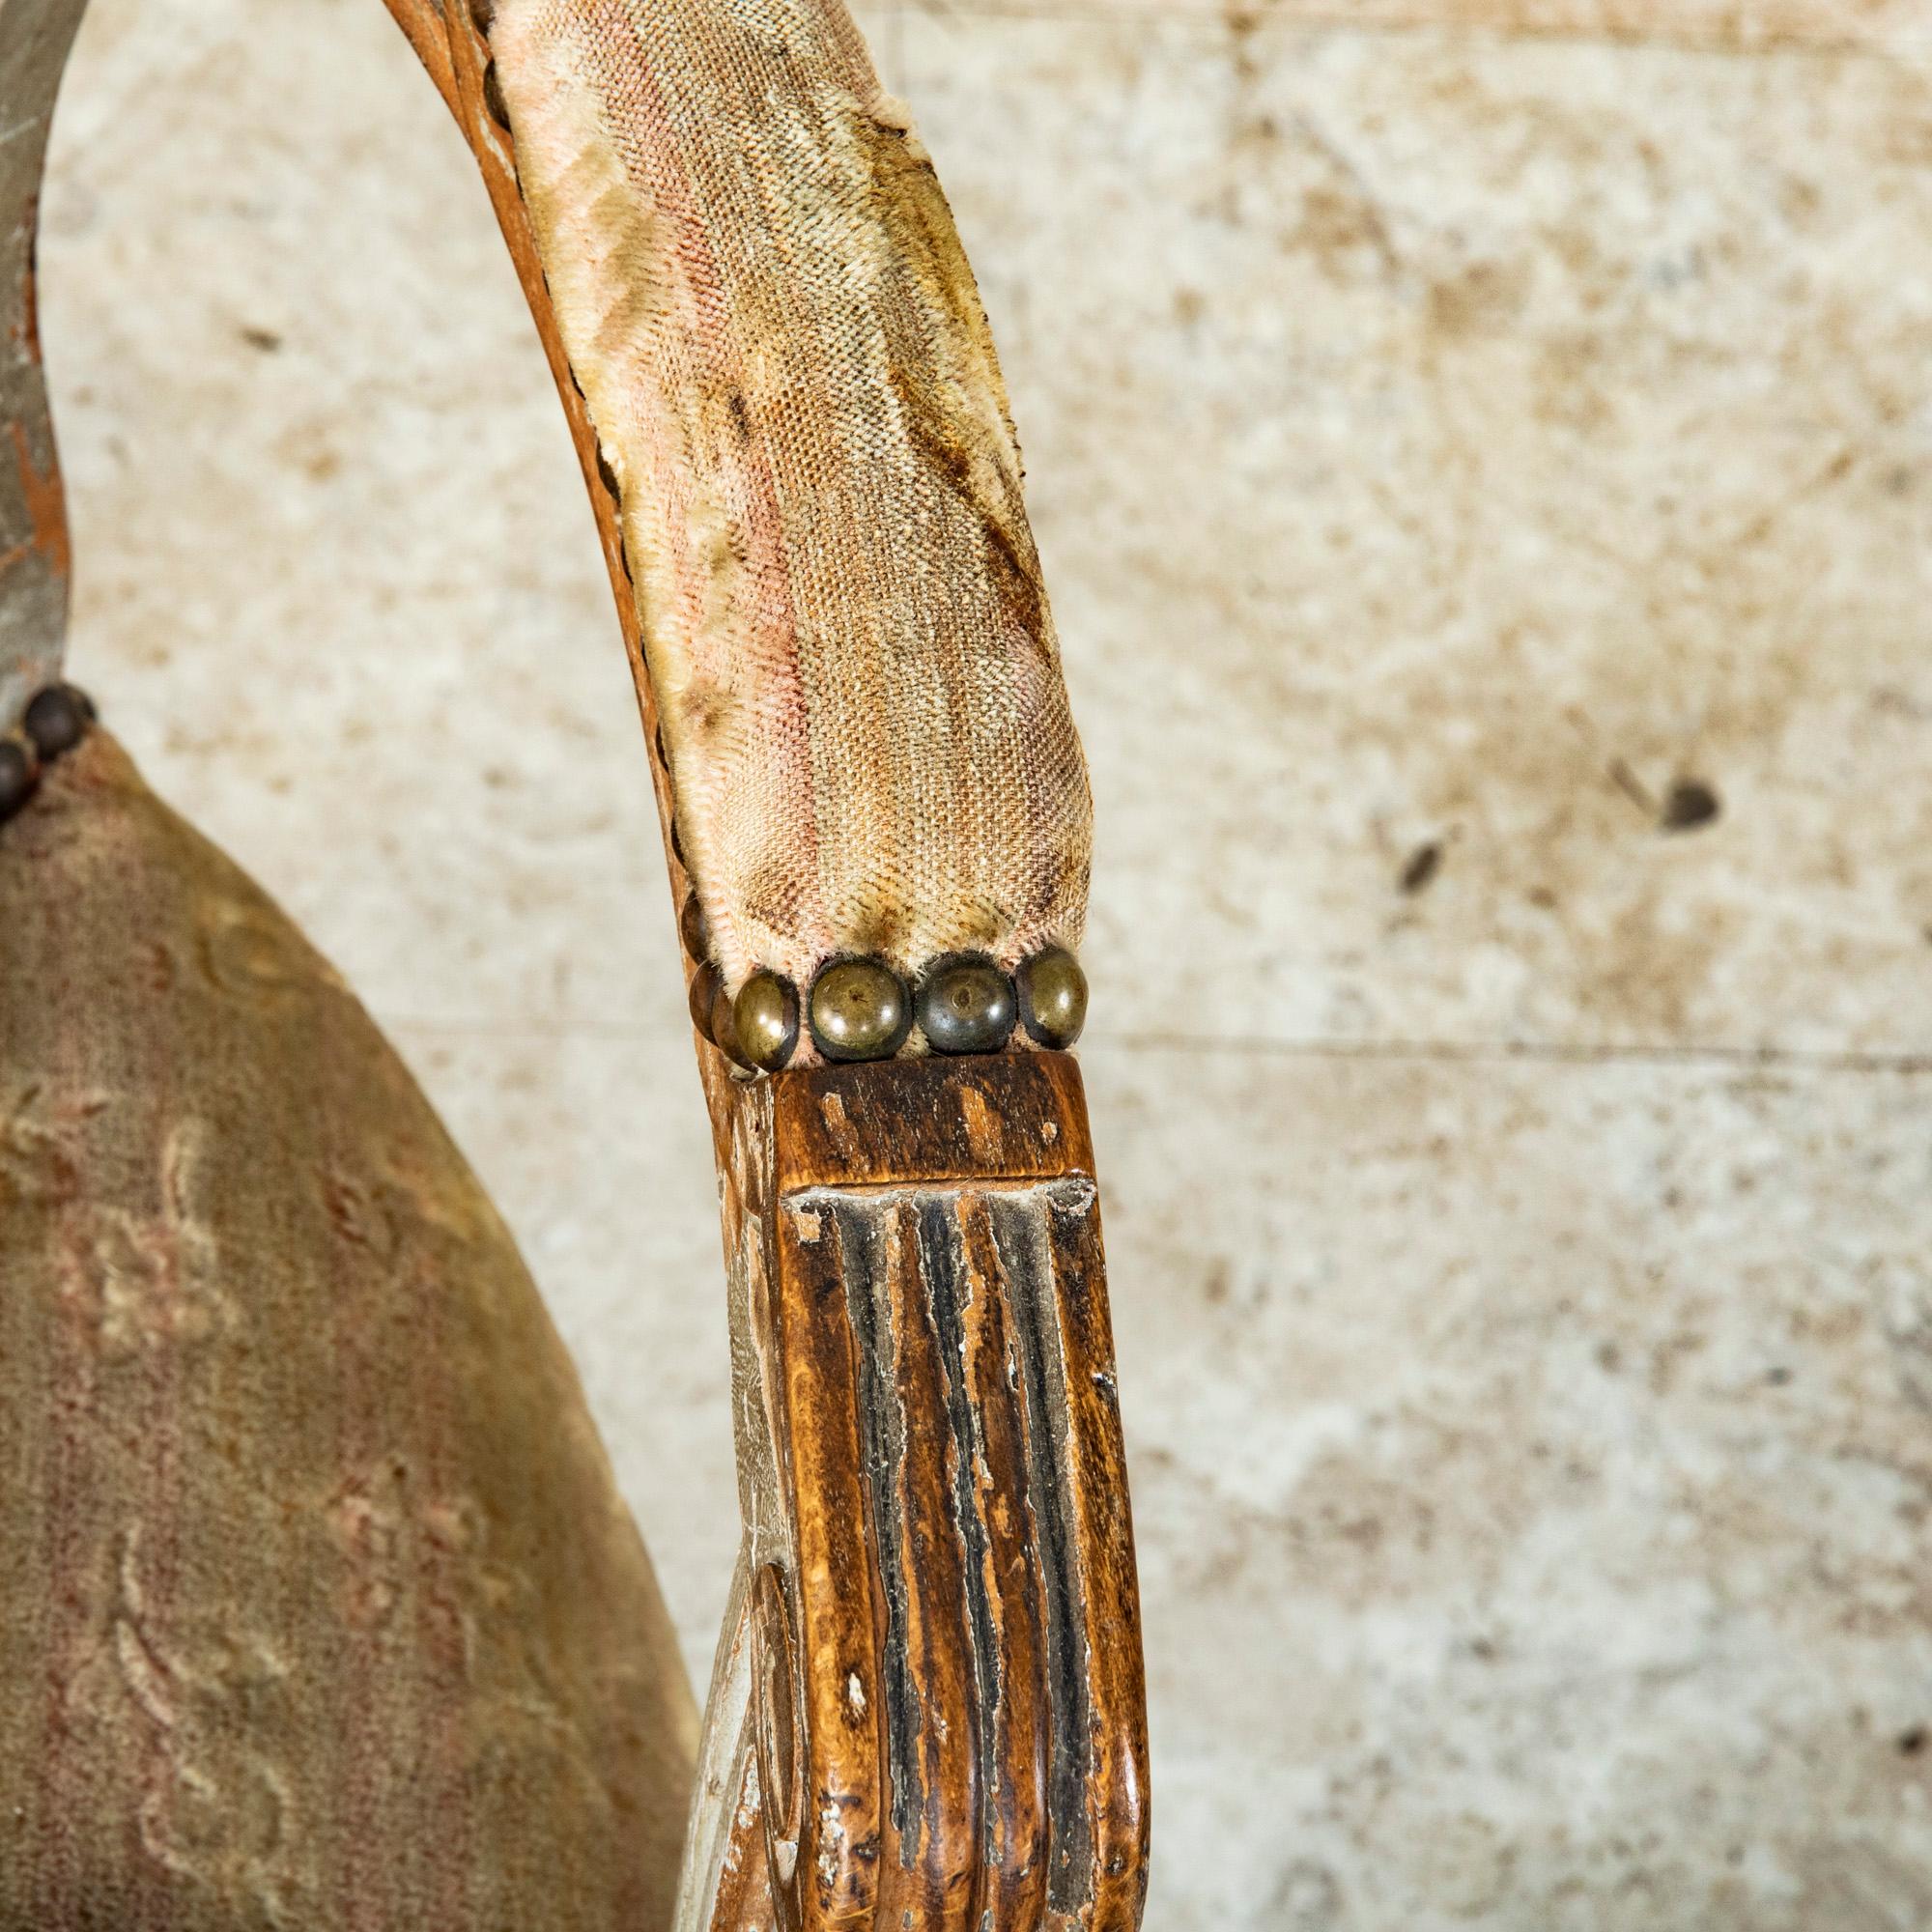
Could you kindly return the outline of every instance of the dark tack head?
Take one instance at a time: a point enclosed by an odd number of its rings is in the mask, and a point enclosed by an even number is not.
[[[734,1008],[734,1021],[739,1050],[748,1064],[772,1073],[787,1065],[795,1052],[801,1031],[798,994],[790,981],[768,970],[753,974],[740,989]]]
[[[995,1053],[1009,1042],[1017,1018],[1013,985],[993,961],[980,955],[963,955],[935,962],[923,980],[917,998],[917,1017],[930,1046],[942,1054]]]
[[[705,962],[694,975],[688,988],[689,1010],[694,1026],[706,1040],[717,1043],[713,1034],[713,1016],[723,986],[722,979],[715,966]]]
[[[739,1045],[736,1029],[734,1004],[720,978],[710,1012],[709,1037],[726,1059],[739,1067],[747,1067],[749,1064]]]
[[[1029,1036],[1041,1045],[1058,1050],[1072,1046],[1084,1028],[1088,1007],[1088,982],[1075,957],[1063,948],[1050,948],[1023,962],[1015,976],[1020,1020]]]
[[[694,892],[685,901],[679,920],[680,936],[687,955],[695,961],[703,962],[709,959],[711,951],[708,924],[697,896]]]
[[[810,1022],[814,1041],[828,1060],[838,1062],[875,1061],[893,1056],[904,1042],[912,1026],[912,1003],[903,981],[886,964],[869,958],[836,961],[821,972],[812,988],[810,1003]]]
[[[24,730],[42,760],[51,760],[75,748],[86,733],[91,708],[80,693],[68,686],[52,685],[39,692],[27,706],[23,720]]]
[[[38,762],[29,744],[24,739],[10,736],[0,739],[0,822],[10,818],[21,809],[34,792],[39,779]]]

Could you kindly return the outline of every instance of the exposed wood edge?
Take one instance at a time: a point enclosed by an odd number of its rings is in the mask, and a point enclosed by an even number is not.
[[[812,1068],[715,1092],[733,1354],[733,1403],[747,1550],[714,1685],[677,1932],[1127,1932],[1140,1921],[1148,1861],[1148,1760],[1139,1607],[1093,1159],[1077,1065],[1065,1055],[1026,1054]],[[763,1889],[745,1880],[755,1787],[766,1808]],[[771,1585],[765,1616],[742,1598],[746,1574]],[[789,1749],[777,1744],[773,1711],[791,1712]],[[763,1658],[788,1653],[781,1696]]]
[[[780,1075],[772,1083],[777,1194],[782,1196],[820,1186],[899,1185],[931,1180],[1039,1180],[1094,1174],[1094,1158],[1078,1065],[1067,1054],[1025,1051],[961,1060],[937,1079],[932,1060],[912,1060],[866,1065],[802,1068]]]
[[[752,1648],[749,1619],[752,1570],[748,1546],[741,1548],[724,1621],[703,1719],[702,1743],[693,1794],[672,1932],[738,1932],[769,1922],[769,1886],[752,1727]]]
[[[1060,1371],[1057,1406],[1064,1416],[1068,1509],[1083,1569],[1081,1600],[1086,1621],[1080,1636],[1087,1659],[1092,1745],[1088,1772],[1094,1928],[1138,1925],[1145,1905],[1151,1839],[1146,1683],[1136,1562],[1115,1353],[1097,1198],[1063,1186],[1051,1206],[1053,1267],[1061,1291],[1034,1314],[1052,1333],[1038,1352]]]
[[[994,1191],[977,1181],[801,1191],[782,1201],[773,1310],[784,1378],[774,1405],[797,1530],[809,1789],[828,1800],[822,1833],[809,1823],[798,1868],[820,1882],[795,1902],[802,1924],[965,1932],[1125,1932],[1140,1920],[1148,1862],[1148,1761],[1139,1607],[1094,1183],[1076,1175]]]
[[[6,110],[5,137],[0,137],[0,731],[14,726],[34,693],[59,675],[66,640],[70,574],[69,526],[42,356],[38,321],[37,258],[41,188],[49,130],[70,49],[84,12],[85,0],[0,0],[0,99]]]

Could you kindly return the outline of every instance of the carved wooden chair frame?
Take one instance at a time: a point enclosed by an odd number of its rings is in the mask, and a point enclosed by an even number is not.
[[[1116,1931],[1138,1924],[1147,1881],[1148,1765],[1135,1572],[1092,1145],[1071,1042],[1084,995],[1059,942],[1075,943],[1067,917],[966,963],[959,1053],[918,1051],[942,1037],[926,978],[901,973],[841,1058],[838,1013],[771,974],[748,1005],[745,960],[722,972],[689,842],[629,554],[621,486],[587,402],[605,373],[573,356],[551,291],[571,270],[569,230],[544,232],[520,170],[519,76],[498,74],[490,0],[386,0],[475,156],[548,355],[587,485],[636,683],[682,940],[721,1186],[744,1537],[702,1727],[675,1921],[686,1932],[759,1926]],[[0,469],[0,810],[30,826],[35,801],[93,722],[63,677],[68,540],[34,315],[35,210],[54,94],[85,0],[0,0],[0,93],[10,136],[0,151],[0,287],[13,306],[0,386],[15,457]],[[718,5],[696,15],[718,58],[776,22],[849,63],[865,59],[838,0],[787,8]],[[500,11],[633,18],[631,0],[505,0]]]

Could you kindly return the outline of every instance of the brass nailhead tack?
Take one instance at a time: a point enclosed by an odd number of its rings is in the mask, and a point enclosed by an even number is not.
[[[733,1013],[739,1049],[749,1064],[770,1073],[787,1065],[796,1048],[801,1028],[798,995],[790,981],[767,970],[753,974],[739,990]]]
[[[810,997],[810,1023],[814,1040],[826,1058],[838,1063],[889,1059],[904,1042],[912,1025],[912,1004],[903,981],[884,963],[870,959],[849,959],[834,962],[820,973]]]
[[[39,777],[38,763],[28,743],[22,738],[10,736],[0,740],[0,823],[10,818],[24,806],[36,788]]]
[[[959,955],[933,963],[920,986],[916,1014],[928,1042],[937,1053],[957,1054],[995,1052],[1007,1045],[1018,1017],[1013,984],[992,960],[980,955]]]
[[[687,954],[694,961],[704,962],[710,959],[710,944],[708,926],[700,902],[695,893],[687,897],[679,919],[680,937]]]
[[[94,709],[82,693],[68,685],[50,685],[37,694],[26,708],[23,720],[25,733],[43,761],[52,760],[74,749],[82,741]]]
[[[740,1046],[736,1028],[734,1005],[720,977],[711,1008],[709,1037],[722,1054],[735,1065],[746,1068],[750,1065]]]
[[[1021,964],[1016,977],[1020,1021],[1031,1037],[1043,1046],[1056,1049],[1070,1047],[1078,1038],[1086,1022],[1089,995],[1087,980],[1075,957],[1063,948],[1047,948]]]
[[[689,1010],[694,1026],[705,1039],[717,1045],[713,1033],[713,1015],[723,985],[722,979],[716,967],[708,962],[700,966],[690,981],[688,992]]]

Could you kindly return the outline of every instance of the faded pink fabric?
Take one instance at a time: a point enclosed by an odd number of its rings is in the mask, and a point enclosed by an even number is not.
[[[672,776],[679,829],[728,986],[762,965],[805,982],[834,953],[875,952],[910,972],[947,952],[984,949],[1009,965],[1043,943],[1077,944],[1085,917],[1092,805],[1021,492],[1021,465],[983,310],[929,160],[898,107],[881,93],[855,27],[836,0],[498,0],[491,40],[559,328],[622,495],[624,530]]]

